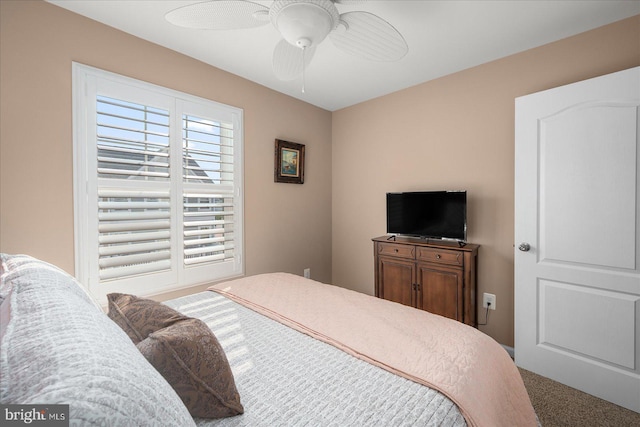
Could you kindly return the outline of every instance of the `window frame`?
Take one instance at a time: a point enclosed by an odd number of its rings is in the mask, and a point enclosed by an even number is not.
[[[244,275],[244,265],[243,110],[238,108],[74,62],[72,66],[73,83],[73,157],[75,274],[79,281],[102,303],[106,303],[106,295],[111,292],[132,293],[143,297]],[[170,192],[171,250],[171,266],[169,270],[100,281],[98,262],[98,191],[100,180],[97,171],[96,100],[101,95],[165,109],[169,112],[170,140],[170,181],[163,184],[145,180],[144,186],[161,188]],[[233,123],[233,185],[234,235],[234,258],[228,261],[184,265],[184,257],[183,231],[185,190],[195,186],[183,182],[183,115],[196,115],[217,121],[227,120]],[[212,184],[202,184],[203,189],[211,192]]]

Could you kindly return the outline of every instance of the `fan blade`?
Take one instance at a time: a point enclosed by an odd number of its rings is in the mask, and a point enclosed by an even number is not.
[[[248,1],[240,0],[214,0],[185,6],[172,10],[165,15],[165,19],[169,22],[175,25],[188,28],[220,30],[239,29],[251,28],[261,26],[269,23],[268,8],[259,4]]]
[[[408,51],[407,43],[402,36],[391,24],[377,16],[367,12],[357,11],[355,12],[348,12],[340,15],[340,25],[328,35],[336,47],[345,52],[365,59],[377,61],[395,61],[401,59]]]
[[[273,55],[273,67],[274,73],[278,79],[286,81],[298,78],[311,61],[315,52],[316,47],[312,46],[304,49],[294,46],[283,39],[275,47]]]

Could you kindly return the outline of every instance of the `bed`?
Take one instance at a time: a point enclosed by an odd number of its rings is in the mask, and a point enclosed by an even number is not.
[[[51,265],[27,256],[3,255],[0,282],[0,404],[68,404],[71,425],[264,426],[487,426],[538,425],[519,373],[506,352],[489,337],[466,325],[401,305],[286,273],[259,275],[217,284],[207,291],[160,303],[120,294],[114,295],[108,317],[74,278]],[[222,417],[203,417],[191,407],[208,403],[214,393],[224,405]],[[217,364],[190,347],[203,339],[215,341],[212,352],[223,361]],[[159,347],[171,349],[172,357],[182,365],[165,366],[148,355]],[[201,390],[197,397],[184,396],[186,377]],[[138,316],[137,303],[154,308],[153,316]],[[158,337],[162,332],[175,327],[170,347]],[[206,328],[197,339],[186,339],[198,327]],[[128,329],[136,322],[144,326],[133,333]],[[210,368],[200,379],[197,374],[202,366]],[[168,314],[157,324],[158,310]],[[148,344],[151,336],[163,345]],[[221,391],[210,389],[222,384],[227,388]],[[117,317],[128,309],[128,318]],[[195,354],[194,361],[183,362]]]

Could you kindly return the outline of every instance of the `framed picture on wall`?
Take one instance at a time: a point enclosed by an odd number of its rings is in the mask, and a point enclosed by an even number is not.
[[[305,145],[277,139],[275,141],[275,161],[274,176],[275,182],[302,184],[304,183],[304,171],[305,149]]]

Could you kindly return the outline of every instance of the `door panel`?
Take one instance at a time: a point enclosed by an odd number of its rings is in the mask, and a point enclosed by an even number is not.
[[[640,67],[522,97],[516,100],[515,217],[515,357],[517,365],[633,410],[640,412],[640,106]],[[523,242],[530,243],[530,250],[517,250]]]
[[[637,107],[619,102],[580,104],[540,120],[540,235],[541,239],[539,260],[550,260],[616,268],[635,269],[635,252],[637,190],[635,177],[637,155],[636,151]],[[595,238],[599,244],[592,244]]]
[[[570,357],[573,353],[596,361],[601,361],[630,369],[635,369],[635,338],[637,334],[635,318],[640,312],[640,297],[616,292],[547,280],[540,280],[539,289],[540,312],[539,317],[540,345],[551,347],[565,353]],[[572,313],[569,319],[566,313]]]
[[[380,291],[381,293],[380,297],[392,301],[411,306],[412,305],[413,285],[415,283],[414,270],[414,261],[404,261],[392,258],[380,257],[378,265],[378,273],[384,286]]]
[[[462,270],[453,268],[451,269],[441,266],[434,267],[427,264],[418,264],[418,282],[420,286],[420,291],[418,295],[417,307],[430,312],[436,314],[457,320],[462,320],[460,316],[462,308],[461,284],[462,284]]]

